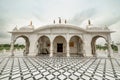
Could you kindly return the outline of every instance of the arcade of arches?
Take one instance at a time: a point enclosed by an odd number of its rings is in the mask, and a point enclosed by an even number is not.
[[[68,55],[66,54],[67,52],[67,43],[66,39],[62,36],[56,36],[53,41],[53,56],[64,56]],[[83,52],[82,54],[83,50],[82,52],[83,48],[83,45],[82,47],[83,43],[83,42],[80,37],[76,36],[72,36],[69,42],[70,53],[71,57],[72,55],[75,56],[76,55],[83,56]],[[51,43],[50,45],[50,39],[46,36],[41,36],[38,40],[37,48],[38,50],[38,54],[36,55],[46,54],[50,54],[50,47]]]
[[[82,39],[78,36],[71,36],[71,38],[69,40],[69,45],[67,49],[67,43],[66,39],[62,36],[56,36],[53,41],[53,47],[52,45],[53,49],[53,53],[52,56],[68,56],[66,55],[73,56],[83,56],[81,57],[85,56],[84,49],[83,47],[84,43]],[[44,55],[42,54],[46,55],[50,55],[50,53],[51,49],[50,51],[51,43],[49,37],[45,36],[41,36],[37,41],[37,43],[36,48],[38,57],[40,55]],[[16,41],[18,38],[23,38],[25,41],[25,51],[24,49],[23,54],[25,56],[30,53],[29,52],[30,43],[29,38],[26,36],[23,35],[21,36],[16,37],[13,43],[14,45]],[[91,52],[93,56],[96,56],[96,41],[98,38],[102,38],[105,39],[104,37],[100,36],[96,36],[92,38],[91,43],[91,50],[92,48]],[[67,55],[67,50],[69,47],[69,52]],[[14,50],[13,48],[12,50]],[[14,55],[13,53],[12,55]]]

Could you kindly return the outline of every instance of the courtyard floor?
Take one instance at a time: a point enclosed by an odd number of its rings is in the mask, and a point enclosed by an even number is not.
[[[46,56],[32,57],[25,57],[21,56],[11,57],[3,55],[3,58],[1,55],[0,60],[0,80],[120,80],[120,59],[118,58],[95,58],[83,57],[85,58],[79,57],[68,57],[70,58],[64,57],[50,57]]]

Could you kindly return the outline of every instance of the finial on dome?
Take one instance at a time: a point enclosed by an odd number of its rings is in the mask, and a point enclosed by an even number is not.
[[[91,24],[92,26],[90,19],[88,21],[88,25],[86,27],[87,29],[90,28]]]
[[[65,23],[66,25],[67,21],[65,18]]]
[[[30,21],[30,25],[32,25],[32,21]]]
[[[29,26],[28,24],[29,27],[34,29],[34,27],[32,22],[31,20]]]
[[[55,24],[55,20],[53,20],[54,25]]]
[[[13,30],[15,30],[13,31],[18,30],[17,28],[17,24]]]
[[[59,24],[61,24],[61,18],[59,17],[58,16],[59,20]]]
[[[88,21],[88,25],[91,25],[91,21],[89,19]]]

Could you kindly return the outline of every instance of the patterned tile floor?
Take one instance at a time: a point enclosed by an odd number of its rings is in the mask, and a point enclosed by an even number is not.
[[[120,59],[112,58],[111,59],[107,58],[91,58],[73,57],[68,57],[70,58],[64,57],[52,57],[43,56],[39,57],[0,57],[0,80],[120,80]]]

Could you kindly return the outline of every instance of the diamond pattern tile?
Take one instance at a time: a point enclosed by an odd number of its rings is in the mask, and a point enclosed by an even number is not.
[[[91,58],[83,57],[85,58],[79,57],[52,57],[44,56],[41,56],[37,57],[0,57],[0,80],[120,80],[120,59],[114,58]]]

